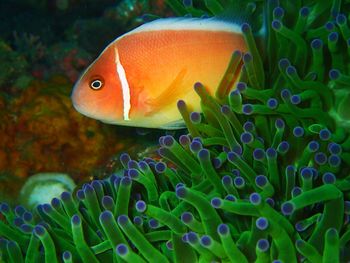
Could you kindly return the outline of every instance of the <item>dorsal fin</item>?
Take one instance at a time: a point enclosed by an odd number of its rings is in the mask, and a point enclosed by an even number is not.
[[[223,31],[235,33],[241,33],[240,25],[229,21],[226,21],[222,19],[218,19],[214,17],[206,18],[192,18],[182,17],[180,18],[164,18],[158,19],[148,23],[142,25],[138,27],[126,34],[121,37],[123,37],[128,35],[137,33],[142,32],[152,31],[169,30],[190,30]]]

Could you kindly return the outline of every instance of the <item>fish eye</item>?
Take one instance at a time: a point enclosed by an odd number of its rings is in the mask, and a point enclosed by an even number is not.
[[[104,83],[103,83],[102,79],[99,78],[95,78],[91,80],[90,83],[90,88],[94,90],[98,90],[102,88]]]

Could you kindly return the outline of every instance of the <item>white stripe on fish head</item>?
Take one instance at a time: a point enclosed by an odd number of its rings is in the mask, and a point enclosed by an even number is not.
[[[120,60],[118,50],[117,48],[114,48],[115,52],[115,58],[116,72],[120,80],[121,84],[123,99],[123,116],[124,120],[130,120],[129,117],[129,113],[131,108],[130,97],[130,91],[129,84],[126,77],[126,73],[124,68]]]

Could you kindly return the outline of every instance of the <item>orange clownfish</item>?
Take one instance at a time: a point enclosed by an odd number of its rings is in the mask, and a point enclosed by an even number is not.
[[[214,94],[229,63],[232,53],[237,50],[246,52],[246,45],[239,25],[213,18],[164,18],[142,25],[131,31],[119,37],[106,47],[97,59],[89,66],[75,85],[72,94],[72,99],[75,109],[86,116],[97,119],[106,123],[139,127],[169,129],[175,129],[180,128],[183,121],[175,103],[182,98],[194,111],[200,111],[200,102],[199,98],[193,89],[194,84],[199,81],[208,89],[209,93]]]

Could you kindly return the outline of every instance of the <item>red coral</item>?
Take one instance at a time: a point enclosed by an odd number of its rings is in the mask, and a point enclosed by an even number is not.
[[[70,174],[76,179],[91,176],[93,170],[104,166],[112,155],[125,148],[125,138],[115,133],[115,127],[103,127],[104,124],[92,119],[86,118],[74,110],[69,97],[65,94],[72,86],[64,80],[56,78],[47,83],[36,81],[18,97],[6,105],[0,98],[0,110],[7,114],[1,114],[1,121],[0,130],[1,134],[0,155],[0,171],[9,170],[16,178],[23,178],[39,172],[57,171]]]

